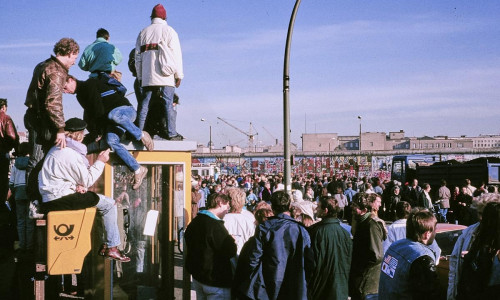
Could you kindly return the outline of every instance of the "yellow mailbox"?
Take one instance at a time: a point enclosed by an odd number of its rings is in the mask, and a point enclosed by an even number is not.
[[[88,254],[91,248],[91,232],[97,208],[93,207],[81,210],[61,211],[50,212],[47,217],[47,266],[48,274],[52,275],[69,274],[80,274],[85,256]]]

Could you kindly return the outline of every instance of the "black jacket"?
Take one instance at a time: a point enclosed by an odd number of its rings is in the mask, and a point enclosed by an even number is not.
[[[115,87],[98,78],[91,78],[85,81],[77,81],[76,96],[78,101],[84,110],[84,119],[88,124],[87,129],[89,132],[99,135],[103,133],[108,123],[108,113],[115,108],[122,106],[132,106],[128,99],[115,89]]]
[[[232,283],[232,272],[230,259],[236,255],[237,247],[233,238],[226,229],[222,220],[217,220],[207,215],[202,210],[193,220],[188,226],[185,233],[185,237],[187,252],[186,266],[188,271],[192,274],[193,278],[202,283],[210,286],[230,288]]]

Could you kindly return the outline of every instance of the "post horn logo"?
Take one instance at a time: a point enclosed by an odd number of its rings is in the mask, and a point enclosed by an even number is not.
[[[74,228],[74,224],[69,225],[69,226],[66,224],[61,224],[56,227],[56,225],[54,225],[54,231],[58,234],[56,235],[62,236],[64,237],[69,235],[73,232]]]

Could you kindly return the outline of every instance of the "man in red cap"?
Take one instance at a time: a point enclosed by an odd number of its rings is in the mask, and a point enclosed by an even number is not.
[[[164,104],[167,121],[168,140],[182,140],[183,138],[176,130],[176,117],[177,113],[174,104],[174,96],[175,88],[179,87],[184,76],[183,72],[182,55],[178,35],[174,29],[167,24],[166,19],[167,15],[165,9],[160,3],[153,8],[151,16],[151,24],[142,30],[137,39],[135,51],[135,63],[138,81],[143,90],[142,97],[142,101],[138,101],[138,126],[142,131],[144,128],[149,108],[156,99],[151,99],[158,94],[160,99]]]

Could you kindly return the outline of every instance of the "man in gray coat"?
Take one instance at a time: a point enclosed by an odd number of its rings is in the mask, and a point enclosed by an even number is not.
[[[447,214],[448,210],[450,207],[450,202],[451,194],[450,190],[446,187],[447,182],[443,179],[441,181],[441,186],[438,191],[438,197],[439,209],[439,213],[442,217],[442,222],[447,223]]]

